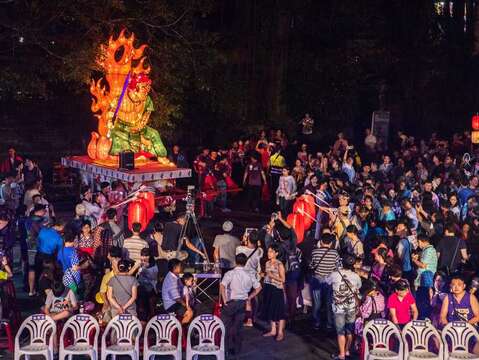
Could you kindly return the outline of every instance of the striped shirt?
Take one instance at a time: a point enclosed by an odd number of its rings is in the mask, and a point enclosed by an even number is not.
[[[322,279],[328,277],[331,273],[337,269],[340,262],[340,257],[336,249],[324,247],[316,247],[312,252],[312,257],[311,262],[309,267],[314,271],[314,277]]]
[[[133,235],[133,236],[124,240],[123,248],[127,251],[128,258],[136,262],[140,262],[141,260],[141,249],[149,247],[148,243],[144,240],[138,236]]]

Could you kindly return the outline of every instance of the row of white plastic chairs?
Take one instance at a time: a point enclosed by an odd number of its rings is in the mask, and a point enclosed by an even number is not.
[[[479,333],[473,326],[466,322],[453,322],[449,323],[440,331],[434,327],[432,323],[428,320],[420,320],[412,321],[405,325],[402,331],[394,324],[391,321],[383,319],[376,319],[368,322],[365,326],[363,333],[363,338],[365,349],[365,360],[387,359],[388,360],[418,360],[422,359],[433,360],[479,360],[479,355],[474,354],[470,350],[475,342],[479,341]],[[399,345],[394,347],[394,337]]]
[[[101,360],[106,360],[109,354],[114,359],[116,355],[128,355],[134,360],[138,360],[140,356],[140,336],[142,332],[142,324],[138,318],[129,314],[118,315],[109,322],[101,338],[101,348],[98,348],[98,339],[100,332],[100,327],[97,321],[93,316],[86,314],[78,314],[71,317],[65,322],[59,338],[59,360],[71,359],[73,355],[87,355],[93,360],[98,360],[99,349],[101,349]],[[25,319],[15,337],[15,345],[14,360],[19,360],[23,354],[27,360],[30,355],[44,355],[46,360],[53,360],[53,340],[57,335],[57,326],[52,318],[43,314],[35,314]],[[171,355],[176,359],[182,359],[182,325],[173,315],[165,314],[155,316],[146,324],[143,343],[143,359],[148,360],[155,355]],[[195,318],[189,326],[187,334],[187,341],[186,360],[192,359],[197,355],[213,355],[219,360],[225,360],[225,330],[223,322],[217,317],[206,313]],[[21,346],[20,340],[26,330],[28,334],[28,343]],[[198,338],[198,345],[192,345],[192,335],[196,331]],[[149,344],[149,334],[153,330],[155,342]],[[71,341],[70,345],[65,346],[65,339]]]

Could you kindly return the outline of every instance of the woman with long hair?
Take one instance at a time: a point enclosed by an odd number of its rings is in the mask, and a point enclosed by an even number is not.
[[[265,337],[275,337],[277,342],[284,340],[284,332],[286,315],[285,298],[284,288],[285,284],[285,268],[281,261],[278,258],[280,251],[280,247],[276,244],[274,244],[269,247],[267,252],[268,260],[265,266],[263,298],[263,308],[261,314],[262,319],[271,323],[271,327],[270,331],[264,334]]]

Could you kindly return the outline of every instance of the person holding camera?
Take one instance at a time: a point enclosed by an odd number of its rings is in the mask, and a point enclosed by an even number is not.
[[[107,294],[108,301],[111,305],[111,309],[112,317],[121,314],[128,314],[137,316],[137,309],[136,305],[138,284],[137,278],[129,274],[131,265],[130,261],[122,259],[123,260],[118,261],[118,274],[114,276],[109,280]]]

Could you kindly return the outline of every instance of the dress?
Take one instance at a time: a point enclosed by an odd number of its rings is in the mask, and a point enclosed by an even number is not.
[[[277,321],[286,319],[286,312],[284,292],[284,284],[272,279],[268,276],[266,276],[264,281],[263,298],[263,307],[261,313],[261,318],[265,321]],[[279,260],[272,263],[269,260],[266,264],[266,272],[271,271],[275,276],[279,276]]]

